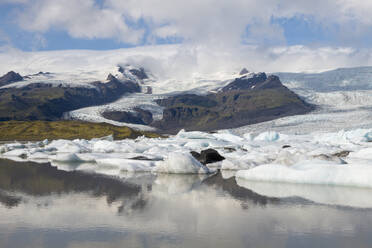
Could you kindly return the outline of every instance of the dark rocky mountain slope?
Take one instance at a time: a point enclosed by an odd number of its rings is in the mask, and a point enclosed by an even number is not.
[[[11,71],[0,77],[0,87],[16,82],[24,80],[23,79],[23,77],[19,74],[13,71]]]
[[[297,95],[282,84],[277,76],[272,75],[267,77],[265,73],[258,74],[250,74],[237,78],[218,92],[202,96],[193,94],[186,94],[174,96],[166,99],[158,100],[158,104],[165,107],[162,120],[154,122],[152,125],[166,132],[176,132],[181,129],[208,131],[229,128],[233,128],[241,126],[270,120],[285,116],[301,114],[305,114],[315,108],[304,101]]]
[[[160,106],[164,107],[162,120],[153,121],[152,112],[138,108],[128,111],[108,111],[101,113],[104,118],[116,121],[153,126],[165,133],[174,133],[181,129],[207,131],[229,128],[233,128],[270,120],[291,115],[304,114],[314,109],[312,105],[308,104],[282,84],[278,77],[273,75],[268,76],[264,73],[250,73],[245,68],[240,76],[216,92],[205,95],[187,94],[181,94],[156,101]],[[71,87],[43,82],[37,82],[17,87],[0,88],[0,121],[17,120],[60,120],[65,112],[85,107],[110,103],[129,93],[142,92],[139,83],[148,78],[147,74],[143,68],[125,68],[119,67],[118,71],[124,76],[116,77],[110,74],[105,82],[91,82],[89,87],[77,86]],[[23,80],[27,81],[29,77],[23,77],[14,72],[11,72],[0,78],[0,85]]]
[[[0,89],[0,121],[13,120],[56,120],[61,119],[63,113],[69,111],[80,108],[94,105],[98,105],[111,102],[116,100],[124,94],[129,93],[140,92],[141,88],[137,83],[130,80],[119,80],[110,74],[107,79],[107,82],[92,82],[93,87],[66,87],[62,86],[56,87],[53,85],[42,82],[29,84],[23,87],[16,88],[12,87]],[[13,78],[17,79],[17,74],[10,72],[1,78]],[[10,77],[6,75],[14,75]],[[11,81],[7,80],[8,84]]]

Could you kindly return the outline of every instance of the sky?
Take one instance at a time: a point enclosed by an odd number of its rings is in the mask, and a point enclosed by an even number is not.
[[[310,52],[319,53],[319,59],[329,60],[331,66],[371,65],[372,37],[372,1],[366,0],[200,0],[35,0],[0,0],[0,52],[7,52],[15,49],[21,51],[42,51],[76,49],[107,50],[166,44],[179,44],[188,48],[205,48],[211,53],[215,52],[232,54],[239,56],[242,48],[252,47],[270,60],[275,60],[284,51],[287,56],[295,51],[300,53],[298,59],[301,60],[301,54]],[[316,65],[308,65],[310,70]],[[341,61],[338,65],[335,60]]]

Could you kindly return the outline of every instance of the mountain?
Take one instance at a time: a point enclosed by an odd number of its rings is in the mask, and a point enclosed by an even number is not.
[[[23,79],[23,77],[19,74],[13,71],[11,71],[0,77],[0,87],[3,86],[8,85],[8,84],[20,81],[24,80]]]
[[[243,68],[233,79],[216,80],[207,76],[200,80],[200,87],[184,91],[172,91],[162,94],[153,91],[165,90],[164,82],[158,79],[143,67],[127,65],[118,66],[115,72],[110,73],[104,81],[84,81],[75,76],[72,81],[68,75],[56,74],[50,72],[27,75],[23,77],[16,73],[10,72],[2,78],[7,78],[7,84],[0,87],[0,121],[19,120],[59,120],[63,119],[80,120],[99,122],[103,121],[118,125],[142,125],[136,128],[152,127],[163,133],[173,133],[181,129],[209,131],[213,130],[238,127],[291,115],[303,114],[313,110],[314,106],[306,103],[300,97],[283,85],[278,77],[273,75],[268,76],[264,73],[253,73]],[[84,109],[95,109],[91,112],[92,119],[85,119],[89,114],[83,114]],[[179,88],[187,86],[187,82],[180,82]],[[171,85],[172,81],[166,81],[167,85]],[[207,81],[207,87],[202,85]],[[21,78],[20,82],[13,82]]]
[[[237,78],[216,93],[211,93],[206,95],[184,94],[173,96],[165,99],[157,100],[158,104],[164,107],[163,119],[152,124],[162,130],[169,132],[175,132],[180,129],[209,131],[213,130],[231,128],[252,124],[279,118],[285,116],[303,114],[312,111],[315,107],[305,102],[297,95],[282,84],[278,77],[272,75],[267,77],[265,73],[251,74]]]
[[[305,89],[310,89],[319,92],[345,91],[364,90],[372,90],[372,67],[368,66],[363,67],[345,68],[336,69],[318,73],[289,73],[283,72],[273,73],[278,76],[279,76],[284,83],[289,85],[294,88]]]
[[[0,88],[0,121],[15,120],[57,120],[61,119],[64,113],[72,110],[94,105],[99,105],[112,102],[116,100],[126,93],[140,92],[141,89],[138,83],[133,80],[125,78],[119,79],[110,74],[107,78],[106,82],[92,82],[84,86],[75,86],[59,84],[59,85],[41,81],[28,83],[14,87],[7,87]],[[17,79],[19,75],[13,72],[10,72],[1,78],[8,78],[8,86],[11,81]]]

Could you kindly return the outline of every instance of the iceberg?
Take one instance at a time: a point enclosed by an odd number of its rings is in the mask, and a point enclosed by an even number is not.
[[[100,165],[105,165],[112,166],[112,168],[115,168],[119,170],[117,171],[139,172],[150,172],[155,163],[154,161],[140,161],[131,159],[111,158],[103,158],[101,159],[96,159],[97,164]]]
[[[178,153],[170,153],[166,159],[165,160],[165,161],[158,162],[156,166],[153,170],[153,172],[167,173],[186,174],[208,174],[213,172],[212,170],[207,167],[203,165],[192,156],[191,154],[187,153],[182,153],[176,152]]]
[[[338,164],[332,161],[323,161],[318,160],[314,161],[302,162],[292,166],[287,166],[279,164],[267,164],[258,166],[248,170],[241,170],[237,172],[236,177],[250,181],[279,182],[289,183],[312,184],[348,186],[372,188],[372,165],[344,164]]]

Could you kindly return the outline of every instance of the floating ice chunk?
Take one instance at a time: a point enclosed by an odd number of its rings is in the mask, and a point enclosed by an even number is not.
[[[368,159],[372,159],[372,147],[368,148],[365,148],[358,151],[352,152],[347,156],[350,158],[357,158]]]
[[[273,157],[275,157],[275,154],[269,154],[264,151],[258,150],[251,150],[253,151],[245,152],[246,153],[240,152],[236,152],[228,154],[229,155],[225,157],[235,163],[239,163],[239,164],[243,163],[251,165],[255,165],[264,164],[268,163],[273,160]]]
[[[245,139],[249,141],[253,141],[253,139],[254,139],[252,134],[250,133],[246,133],[243,135],[244,139]]]
[[[176,146],[169,146],[165,147],[159,146],[154,146],[150,148],[147,152],[147,154],[158,155],[159,155],[159,156],[168,154],[168,153],[176,148]]]
[[[51,143],[46,146],[46,148],[55,148],[58,152],[65,153],[77,153],[90,152],[89,148],[75,141],[65,140],[53,140]]]
[[[264,132],[259,134],[259,135],[254,138],[255,141],[266,141],[271,142],[279,140],[280,136],[279,133],[272,131],[267,131],[269,132]]]
[[[221,169],[222,165],[222,161],[217,161],[219,162],[208,163],[206,166],[210,169],[214,170]]]
[[[283,150],[279,152],[276,159],[275,159],[274,163],[276,163],[284,165],[292,165],[297,163],[297,162],[309,159],[306,155],[298,151]]]
[[[23,144],[19,143],[12,143],[10,144],[6,144],[2,146],[1,145],[0,151],[1,153],[5,153],[9,151],[11,151],[17,149],[22,149],[27,147]]]
[[[92,149],[93,152],[102,153],[110,153],[118,151],[122,151],[124,152],[129,150],[129,147],[125,147],[125,145],[120,145],[117,143],[111,141],[105,140],[99,140],[95,142],[94,143]],[[128,149],[123,149],[126,148]]]
[[[256,165],[253,161],[245,160],[233,159],[235,160],[230,159],[226,159],[222,161],[221,171],[222,170],[243,170],[251,168],[255,166]]]
[[[319,134],[314,137],[314,140],[324,143],[326,142],[332,144],[343,144],[352,142],[353,143],[368,142],[372,140],[372,131],[369,129],[357,129],[348,131],[342,130],[335,133],[327,133]]]
[[[133,148],[133,151],[131,152],[138,153],[143,153],[150,149],[152,147],[150,146],[144,142],[144,143],[139,144],[135,143],[131,144]]]
[[[208,140],[193,140],[191,141],[186,143],[184,146],[189,148],[193,150],[202,149],[206,148],[210,146]]]
[[[45,152],[35,152],[31,154],[27,157],[30,159],[48,159],[50,155],[51,154],[49,154]]]
[[[25,157],[29,154],[28,153],[26,149],[14,149],[16,150],[11,150],[7,152],[6,151],[3,155],[5,156],[14,157]]]
[[[52,159],[52,160],[60,162],[82,162],[82,160],[74,153],[57,153]]]
[[[364,136],[366,142],[371,142],[372,140],[372,132],[367,132]]]
[[[296,183],[317,184],[351,186],[362,187],[372,187],[372,166],[360,165],[355,164],[349,165],[335,164],[335,162],[329,161],[319,161],[311,161],[300,163],[290,167],[277,164],[269,164],[258,166],[248,170],[242,170],[237,172],[236,176],[243,179],[255,181],[280,182]]]
[[[209,139],[213,137],[212,135],[204,132],[195,131],[189,132],[185,132],[187,131],[183,130],[184,129],[180,130],[176,136],[178,138],[195,139]]]
[[[226,141],[233,143],[239,143],[243,141],[244,139],[241,137],[234,134],[227,130],[223,131],[221,131],[217,133],[216,133],[212,135],[218,139]]]
[[[236,171],[232,170],[221,170],[221,174],[223,179],[228,179],[234,177],[236,173]]]
[[[112,158],[103,158],[101,159],[96,159],[96,162],[100,165],[109,165],[119,169],[118,171],[122,171],[141,172],[147,172],[151,171],[155,164],[155,162],[153,161],[131,160],[133,159]]]
[[[191,154],[187,153],[182,153],[176,152],[178,153],[170,153],[166,159],[165,161],[159,162],[157,164],[153,171],[155,172],[168,173],[191,174],[206,174],[211,173],[211,170],[207,167],[203,165],[192,156]]]

